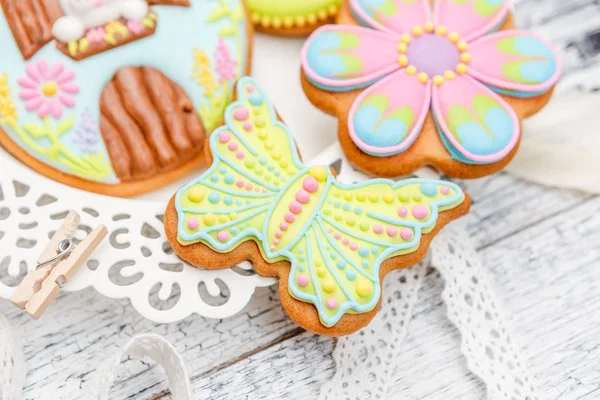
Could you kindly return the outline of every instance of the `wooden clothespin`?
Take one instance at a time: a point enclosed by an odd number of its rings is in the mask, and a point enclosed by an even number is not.
[[[37,261],[38,265],[35,270],[30,271],[15,291],[11,299],[14,305],[25,310],[35,319],[39,319],[58,296],[63,285],[70,280],[81,266],[90,256],[106,236],[108,232],[105,226],[101,225],[96,228],[77,246],[72,241],[80,221],[80,215],[75,211],[70,211],[62,225],[55,233]]]

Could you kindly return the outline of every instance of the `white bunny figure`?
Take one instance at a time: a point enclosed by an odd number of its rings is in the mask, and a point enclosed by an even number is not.
[[[60,4],[65,15],[59,19],[54,23],[52,32],[55,38],[60,41],[65,43],[82,38],[88,29],[101,26],[113,20],[116,20],[122,17],[128,20],[140,20],[146,16],[149,8],[146,0],[60,0]]]

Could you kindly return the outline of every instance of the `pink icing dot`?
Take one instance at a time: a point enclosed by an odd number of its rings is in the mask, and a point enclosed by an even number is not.
[[[228,131],[224,131],[219,134],[219,141],[222,143],[227,143],[231,138],[231,133]]]
[[[347,246],[348,244],[349,246],[349,240],[348,238],[344,238],[342,242],[343,244]]]
[[[337,308],[337,300],[333,297],[331,297],[327,299],[326,304],[327,308],[331,310]]]
[[[251,191],[253,187],[252,182],[251,184],[250,182],[246,184],[245,187],[246,189],[250,191],[250,189]]]
[[[328,228],[327,231],[327,232],[331,234],[333,231],[333,229],[332,228]]]
[[[281,222],[279,226],[282,231],[286,231],[288,228],[288,224],[285,222]]]
[[[244,182],[242,180],[238,180],[236,183],[236,186],[240,188],[242,188],[244,186]]]
[[[264,188],[262,189],[262,193],[268,193],[268,190]]]
[[[354,242],[350,243],[349,247],[352,251],[356,251],[358,248],[358,244]]]
[[[301,213],[302,211],[302,206],[299,202],[295,201],[290,204],[289,209],[292,213],[297,214]]]
[[[280,242],[281,241],[277,238],[276,238],[274,239],[273,240],[273,244],[278,245]]]
[[[292,213],[288,212],[284,215],[284,220],[288,223],[293,223],[295,221],[295,217]]]
[[[402,207],[398,209],[398,212],[399,216],[404,217],[406,217],[408,213],[408,211],[406,207]]]
[[[340,240],[342,236],[341,235],[339,232],[337,232],[334,234],[334,238],[337,240]]]
[[[234,151],[237,150],[238,146],[236,142],[231,142],[230,144],[229,142],[228,148],[230,151]]]
[[[445,195],[448,195],[450,193],[450,189],[447,187],[445,186],[441,188],[441,193]]]
[[[221,240],[219,241],[224,242],[228,240],[229,238],[229,234],[225,231],[220,231],[217,235],[218,240]]]
[[[245,155],[242,151],[239,151],[236,153],[236,157],[239,159],[243,159]]]
[[[306,190],[302,189],[298,191],[296,195],[296,199],[299,203],[304,204],[308,203],[310,199],[310,195]]]
[[[310,193],[314,193],[318,190],[319,184],[317,180],[314,177],[310,176],[306,178],[305,178],[303,182],[303,187],[306,191]]]
[[[420,220],[425,219],[429,215],[429,211],[427,207],[423,205],[415,205],[412,209],[412,215],[416,218]]]
[[[248,122],[246,122],[243,127],[247,131],[251,131],[253,127],[252,123]]]
[[[255,90],[254,86],[250,85],[248,85],[246,89],[247,91],[247,92],[251,93]]]
[[[383,233],[384,230],[382,226],[380,225],[375,225],[373,229],[374,233],[379,234]]]
[[[194,230],[198,229],[199,225],[199,221],[195,218],[190,218],[187,223],[188,228],[192,230]]]
[[[249,115],[249,113],[248,109],[244,107],[240,107],[234,111],[233,116],[237,121],[243,121],[247,119]]]
[[[297,276],[297,282],[299,286],[304,287],[308,285],[309,283],[309,278],[308,276],[304,274],[301,274]]]
[[[394,227],[388,227],[387,230],[387,234],[391,237],[395,236],[398,232],[398,229]]]
[[[277,231],[275,234],[275,235],[277,238],[281,238],[283,234],[281,231]]]
[[[253,190],[257,193],[261,192],[260,191],[260,188],[258,187],[257,187]]]
[[[407,228],[403,228],[401,231],[400,235],[404,240],[408,240],[412,238],[413,236],[413,232],[411,229]]]

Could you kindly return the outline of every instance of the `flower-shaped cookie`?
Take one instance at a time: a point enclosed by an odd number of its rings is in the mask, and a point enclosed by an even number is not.
[[[396,176],[411,172],[424,165],[431,165],[454,177],[478,177],[495,172],[508,163],[516,151],[520,140],[520,119],[535,113],[548,101],[550,92],[560,76],[560,62],[556,51],[545,41],[530,31],[506,30],[511,26],[508,0],[435,0],[432,8],[429,0],[348,0],[338,22],[354,25],[331,25],[320,28],[309,38],[303,50],[302,59],[305,91],[314,104],[340,117],[340,140],[351,161],[361,169],[381,176]]]

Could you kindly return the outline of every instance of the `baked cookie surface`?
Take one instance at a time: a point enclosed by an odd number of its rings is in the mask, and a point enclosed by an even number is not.
[[[542,38],[532,32],[515,30],[509,11],[509,1],[475,0],[470,1],[448,0],[386,0],[380,1],[346,0],[335,25],[328,25],[320,28],[309,37],[302,52],[302,80],[306,95],[319,108],[338,117],[340,122],[339,135],[342,146],[350,161],[358,168],[370,174],[386,177],[402,176],[428,165],[450,176],[465,178],[476,178],[499,171],[509,162],[517,151],[521,136],[520,121],[540,110],[548,101],[561,72],[560,59],[555,49]]]
[[[202,165],[205,135],[221,123],[223,110],[231,101],[235,80],[248,72],[251,53],[251,29],[242,0],[80,0],[0,0],[0,41],[3,55],[0,64],[0,143],[19,159],[37,171],[57,181],[90,191],[124,197],[144,193],[162,186]]]
[[[366,325],[375,315],[381,296],[382,279],[390,270],[413,266],[424,256],[432,239],[444,225],[468,212],[471,200],[456,184],[442,181],[411,179],[397,182],[380,179],[349,185],[338,182],[328,167],[309,167],[303,164],[287,127],[280,121],[268,97],[254,79],[243,77],[237,85],[238,100],[226,109],[226,124],[211,135],[207,149],[210,168],[198,178],[179,190],[170,202],[165,213],[165,228],[168,239],[176,253],[190,264],[207,268],[228,268],[242,261],[251,260],[259,274],[279,278],[282,303],[289,315],[302,327],[317,333],[337,336],[351,333]]]

